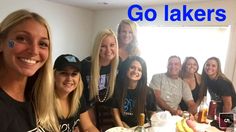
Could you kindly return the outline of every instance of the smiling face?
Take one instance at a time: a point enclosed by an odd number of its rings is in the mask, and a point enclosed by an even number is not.
[[[180,59],[176,57],[171,57],[173,58],[170,58],[168,62],[167,71],[168,75],[172,78],[173,77],[174,78],[178,77],[181,67],[181,63]]]
[[[192,74],[196,73],[198,69],[198,65],[196,61],[193,59],[188,59],[188,61],[187,61],[185,66],[186,70],[186,72]]]
[[[135,60],[131,63],[131,64],[129,68],[127,73],[127,77],[132,81],[135,81],[136,82],[141,79],[142,75],[142,67],[139,61]]]
[[[204,69],[205,73],[210,77],[208,78],[212,78],[212,79],[216,77],[218,72],[218,65],[216,60],[212,59],[208,60],[204,66]]]
[[[117,54],[117,46],[116,39],[112,36],[107,36],[107,37],[103,39],[101,44],[99,56],[100,56],[100,60],[104,62],[104,61],[106,62],[110,62],[114,59]]]
[[[55,87],[58,94],[59,95],[67,95],[77,88],[78,84],[79,84],[80,78],[79,73],[77,69],[71,66],[66,66],[63,70],[59,71],[55,71]]]
[[[1,52],[3,52],[4,65],[7,71],[11,71],[21,76],[31,76],[40,68],[45,64],[49,55],[49,42],[48,33],[46,27],[38,22],[32,19],[27,19],[22,22],[11,29],[7,35],[6,39],[3,40],[3,44],[1,46]],[[14,42],[14,46],[12,47],[9,46],[9,40],[13,40]]]
[[[119,34],[120,38],[119,36],[120,41],[119,41],[122,45],[126,45],[130,44],[133,40],[133,36],[134,38],[132,28],[131,29],[130,25],[124,23],[124,24],[121,25],[121,28]]]

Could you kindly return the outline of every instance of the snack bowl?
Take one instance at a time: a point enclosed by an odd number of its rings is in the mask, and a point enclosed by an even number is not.
[[[170,112],[166,111],[161,111],[163,112],[160,112],[153,114],[150,120],[151,120],[151,126],[154,127],[158,127],[166,125],[171,118],[171,116]]]

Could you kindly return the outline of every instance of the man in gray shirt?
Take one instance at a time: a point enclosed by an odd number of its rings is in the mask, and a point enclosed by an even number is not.
[[[194,102],[191,91],[188,85],[179,77],[179,73],[181,68],[181,61],[179,57],[177,56],[170,56],[168,60],[167,73],[156,74],[154,75],[153,76],[149,86],[154,89],[155,94],[157,103],[157,106],[159,110],[165,110],[169,111],[172,115],[182,115],[182,111],[179,106],[179,102],[180,104],[182,97],[188,106],[188,111],[194,115],[197,111],[196,105]]]

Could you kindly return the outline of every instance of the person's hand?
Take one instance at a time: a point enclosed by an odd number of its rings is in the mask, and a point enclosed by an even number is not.
[[[123,127],[128,128],[130,128],[126,123],[122,121]]]
[[[182,116],[183,112],[183,111],[178,109],[176,112],[176,115]]]
[[[190,115],[189,119],[193,121],[195,120],[195,115],[194,115],[190,113]]]
[[[174,110],[170,111],[172,115],[177,115],[182,116],[182,112],[183,114],[182,110],[178,109],[176,110]]]
[[[77,126],[74,128],[74,132],[80,132],[79,129],[79,127]]]

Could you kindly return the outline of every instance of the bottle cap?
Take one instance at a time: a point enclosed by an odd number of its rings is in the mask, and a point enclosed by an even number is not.
[[[190,117],[190,113],[187,111],[183,111],[182,116],[184,119],[189,119]]]
[[[145,114],[144,113],[140,113],[139,120],[139,125],[142,126],[144,125],[145,119]]]

